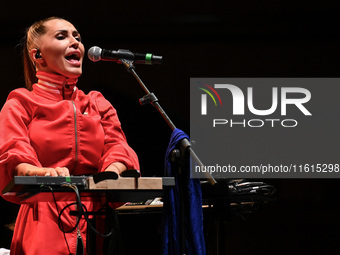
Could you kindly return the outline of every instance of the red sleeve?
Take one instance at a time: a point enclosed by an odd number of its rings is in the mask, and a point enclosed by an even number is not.
[[[28,131],[27,127],[31,120],[29,112],[17,98],[12,98],[7,101],[0,112],[0,192],[8,183],[13,177],[13,171],[19,163],[28,163],[37,166],[41,166],[37,158],[36,152],[30,144],[30,141],[28,137]]]
[[[134,169],[139,170],[139,163],[138,158],[136,154],[132,148],[128,144],[125,135],[121,128],[121,124],[118,118],[116,110],[99,92],[96,98],[96,103],[99,111],[102,117],[101,122],[105,134],[104,149],[103,155],[100,164],[99,171],[103,171],[111,164],[115,162],[119,162],[124,164],[128,169]]]

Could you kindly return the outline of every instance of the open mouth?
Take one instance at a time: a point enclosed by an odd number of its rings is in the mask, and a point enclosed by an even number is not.
[[[74,54],[69,55],[65,57],[68,61],[79,61],[80,59],[80,58],[79,54],[74,53]]]
[[[71,51],[65,55],[65,58],[67,62],[73,66],[79,68],[77,67],[81,67],[81,62],[82,64],[81,58],[82,60],[81,56],[82,56],[80,51]]]

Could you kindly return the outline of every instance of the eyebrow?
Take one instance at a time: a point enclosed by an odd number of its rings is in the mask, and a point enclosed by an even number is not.
[[[54,32],[56,33],[68,33],[68,30],[58,30],[56,31]],[[80,33],[76,30],[75,30],[71,32],[73,33],[71,34],[76,34],[80,35]]]

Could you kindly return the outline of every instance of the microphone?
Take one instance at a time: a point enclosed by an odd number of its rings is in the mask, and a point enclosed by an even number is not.
[[[104,61],[114,61],[118,63],[121,63],[120,59],[124,59],[134,61],[134,63],[139,64],[161,64],[163,60],[161,56],[157,56],[150,53],[134,53],[128,50],[120,49],[118,51],[103,49],[97,46],[92,46],[88,51],[88,56],[91,61],[96,62],[101,60]]]

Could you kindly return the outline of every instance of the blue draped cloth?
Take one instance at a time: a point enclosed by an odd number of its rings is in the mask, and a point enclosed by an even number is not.
[[[177,255],[181,254],[180,220],[180,198],[178,178],[178,173],[172,167],[170,160],[170,154],[177,146],[181,140],[185,138],[189,140],[189,137],[182,131],[178,129],[175,129],[172,134],[170,140],[166,153],[165,162],[165,166],[166,176],[175,177],[175,187],[165,194],[164,199],[163,236],[163,244],[162,249],[163,255]],[[203,227],[202,196],[200,183],[200,179],[194,179],[190,178],[189,169],[184,170],[188,171],[184,193],[186,201],[185,208],[185,221],[184,225],[186,233],[185,234],[185,239],[187,250],[187,254],[191,255],[202,255],[206,254]]]

